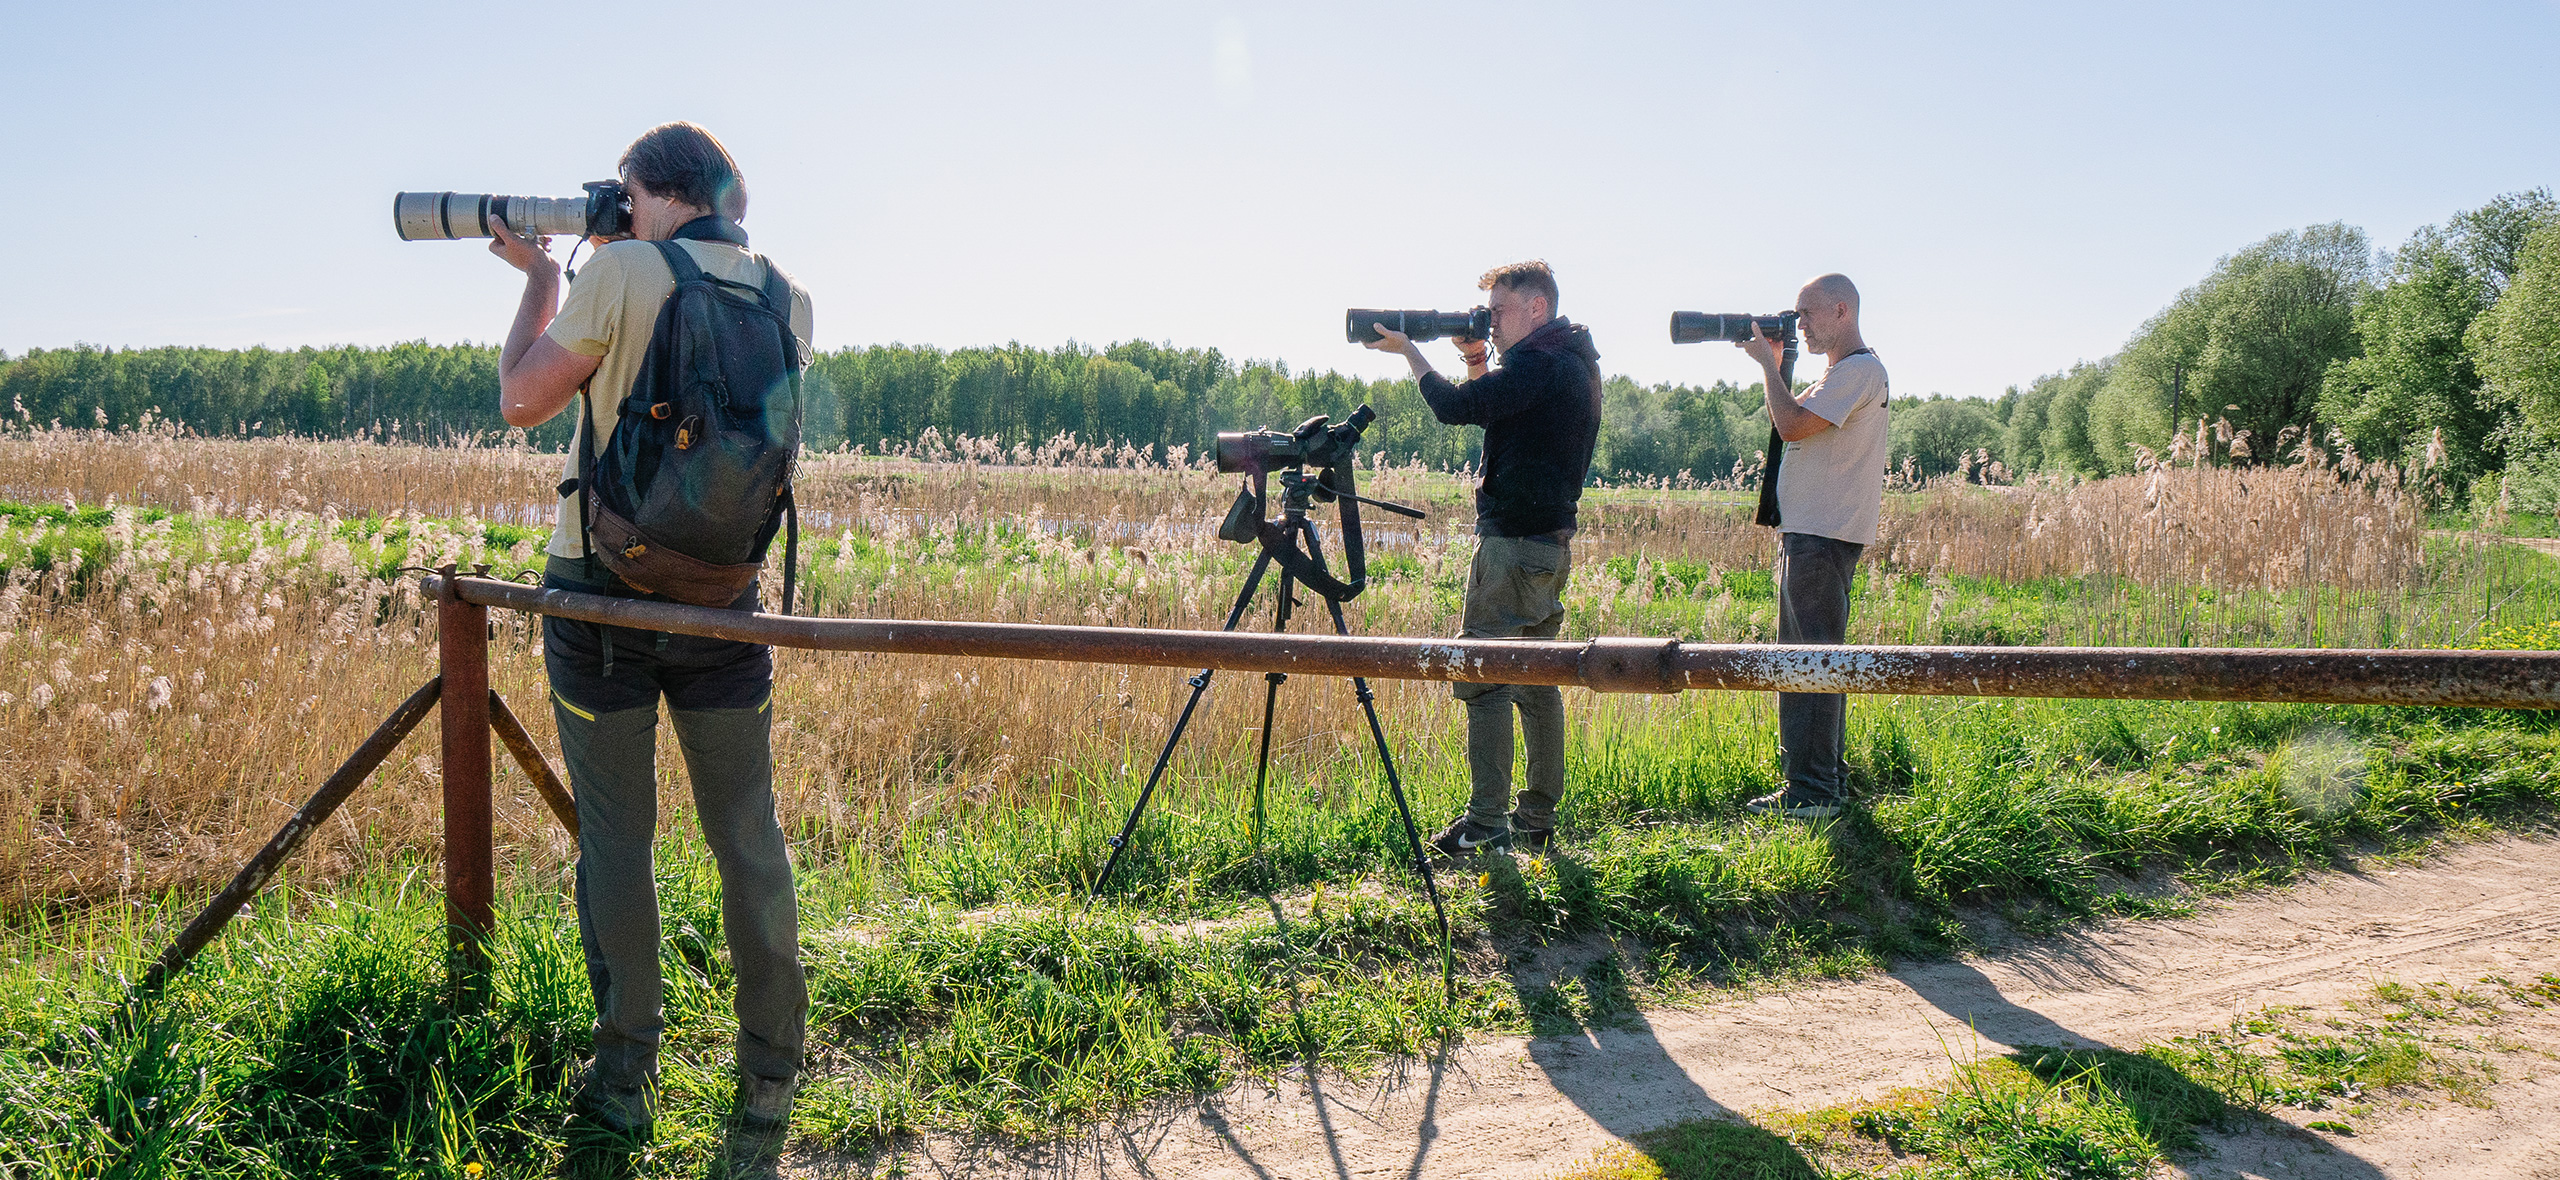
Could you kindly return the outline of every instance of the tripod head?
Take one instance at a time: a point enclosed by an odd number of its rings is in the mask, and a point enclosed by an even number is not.
[[[1217,530],[1219,538],[1241,544],[1258,544],[1294,578],[1334,603],[1348,601],[1365,589],[1365,551],[1358,508],[1363,503],[1418,520],[1427,515],[1419,509],[1360,496],[1356,491],[1356,445],[1376,413],[1365,403],[1338,425],[1326,415],[1313,416],[1292,431],[1265,430],[1217,435],[1216,456],[1219,471],[1244,473],[1248,479]],[[1349,579],[1333,578],[1314,543],[1309,508],[1326,502],[1338,505]],[[1277,524],[1267,518],[1268,478],[1276,472],[1282,487],[1282,518]],[[1296,539],[1302,531],[1310,540],[1307,549],[1299,549]]]

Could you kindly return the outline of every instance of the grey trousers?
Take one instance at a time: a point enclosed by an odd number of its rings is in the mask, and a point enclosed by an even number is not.
[[[1864,546],[1810,534],[1784,532],[1777,576],[1778,641],[1783,644],[1839,644],[1846,641],[1852,579]],[[1848,785],[1845,762],[1845,694],[1832,693],[1778,693],[1778,709],[1782,772],[1790,788],[1801,794],[1835,799],[1845,797]]]
[[[1561,691],[1555,686],[1452,683],[1453,694],[1467,706],[1467,752],[1472,788],[1467,814],[1478,825],[1508,829],[1513,806],[1514,708],[1518,710],[1526,744],[1526,773],[1517,795],[1517,812],[1524,826],[1551,827],[1564,790],[1565,719]],[[1462,635],[1469,638],[1555,638],[1560,632],[1565,613],[1560,599],[1570,571],[1570,541],[1480,536],[1465,592]]]
[[[772,792],[770,650],[754,645],[648,633],[554,618],[546,620],[545,652],[560,740],[580,823],[575,897],[581,940],[596,1006],[594,1043],[597,1078],[610,1086],[635,1086],[654,1078],[663,1031],[660,916],[654,871],[657,789],[655,745],[659,699],[663,694],[690,780],[695,807],[722,884],[722,926],[735,976],[736,1060],[740,1070],[774,1079],[799,1072],[809,999],[801,963],[793,875]],[[608,641],[615,653],[609,666],[601,658]],[[577,587],[554,574],[552,585]]]

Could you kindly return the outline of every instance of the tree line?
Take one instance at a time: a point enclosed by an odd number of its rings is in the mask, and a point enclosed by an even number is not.
[[[2115,355],[2043,376],[1981,408],[1940,412],[1971,419],[1962,432],[2018,472],[2121,473],[2171,451],[2206,427],[2221,461],[2284,461],[2286,447],[2346,445],[2363,457],[2421,471],[2452,495],[2508,493],[2518,506],[2548,513],[2560,488],[2560,206],[2547,188],[2506,195],[2414,232],[2396,251],[2376,253],[2361,230],[2337,222],[2274,234],[2219,261],[2209,274],[2142,326]]]
[[[2286,461],[2285,447],[2343,442],[2366,458],[2421,469],[2451,496],[2503,493],[2518,506],[2549,512],[2560,495],[2560,203],[2539,189],[2506,195],[2417,231],[2395,251],[2378,254],[2360,229],[2336,223],[2277,233],[2230,255],[2141,327],[2116,354],[2040,377],[1997,398],[1899,396],[1892,415],[1892,463],[1913,475],[2108,475],[2132,470],[2207,429],[2216,462]],[[819,354],[809,372],[806,435],[812,449],[890,451],[966,435],[1014,449],[1065,437],[1140,450],[1155,459],[1203,452],[1218,431],[1284,426],[1367,402],[1379,412],[1362,448],[1394,462],[1456,467],[1477,459],[1481,432],[1438,426],[1408,379],[1376,381],[1134,340],[1099,348],[868,346]],[[442,441],[497,437],[495,346],[418,342],[379,347],[118,350],[84,345],[0,358],[0,405],[21,424],[131,428],[151,417],[209,435],[297,435]],[[1759,462],[1768,424],[1758,385],[1641,383],[1609,376],[1595,472],[1605,478],[1708,482],[1745,474]],[[566,447],[566,415],[528,434],[532,446]]]
[[[1110,346],[940,348],[891,344],[824,352],[814,359],[807,382],[806,443],[813,449],[888,453],[968,436],[1031,449],[1062,435],[1111,446],[1127,444],[1161,462],[1183,448],[1197,457],[1220,431],[1291,426],[1315,414],[1342,415],[1365,401],[1378,411],[1361,449],[1390,461],[1454,469],[1478,460],[1482,432],[1438,425],[1409,379],[1369,381],[1332,372],[1294,373],[1278,362],[1230,360],[1219,351],[1128,341]],[[72,347],[0,358],[0,407],[20,424],[124,429],[157,420],[207,435],[354,437],[431,442],[503,437],[508,429],[495,413],[496,347],[419,341],[384,347],[265,349]],[[1605,380],[1603,427],[1594,469],[1603,478],[1694,482],[1729,481],[1758,464],[1769,427],[1759,384],[1652,385],[1614,374]],[[1957,440],[1971,448],[1976,432],[1915,429],[1934,418],[1895,422],[1895,459],[1912,454],[1933,474],[1953,468]],[[525,436],[537,448],[566,448],[571,417],[565,414]],[[1987,402],[1938,399],[1980,415]]]
[[[952,350],[896,344],[844,349],[815,356],[806,384],[805,441],[811,449],[893,452],[966,436],[1029,449],[1064,435],[1092,444],[1128,445],[1159,462],[1179,453],[1201,455],[1220,431],[1292,426],[1316,414],[1344,415],[1365,401],[1378,411],[1361,449],[1390,462],[1457,468],[1479,458],[1481,432],[1439,426],[1409,379],[1370,381],[1329,371],[1296,374],[1279,362],[1231,360],[1219,351],[1132,341],[1097,349],[1074,343],[1046,349],[1017,344]],[[496,346],[418,342],[382,347],[267,349],[71,347],[0,358],[0,404],[19,425],[123,429],[160,421],[211,436],[367,437],[432,442],[503,437],[508,429],[496,412]],[[1757,387],[1642,386],[1612,376],[1599,466],[1603,472],[1675,478],[1686,469],[1702,480],[1729,474],[1737,460],[1755,459],[1767,426]],[[562,415],[525,436],[537,448],[565,448],[573,415]]]

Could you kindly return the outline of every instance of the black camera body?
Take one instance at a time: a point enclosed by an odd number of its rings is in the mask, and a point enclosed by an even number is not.
[[[1353,309],[1346,312],[1346,338],[1351,343],[1365,344],[1382,339],[1376,329],[1381,324],[1418,342],[1444,338],[1479,340],[1489,338],[1492,322],[1491,310],[1485,306],[1462,312],[1444,312],[1433,310],[1387,310]]]
[[[1794,310],[1771,315],[1728,314],[1675,311],[1670,316],[1670,339],[1676,344],[1716,341],[1739,343],[1752,339],[1755,325],[1762,335],[1773,341],[1790,344],[1796,337],[1798,315]]]
[[[586,181],[581,187],[588,195],[586,237],[627,238],[633,231],[632,201],[626,187],[618,180]]]

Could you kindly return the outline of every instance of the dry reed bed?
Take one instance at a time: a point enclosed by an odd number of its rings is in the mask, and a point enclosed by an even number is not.
[[[547,503],[558,457],[500,448],[431,448],[38,430],[0,437],[9,497],[35,502],[149,502],[246,519],[233,547],[179,544],[175,525],[118,513],[104,569],[13,567],[0,587],[0,902],[128,897],[219,880],[433,667],[432,623],[410,579],[377,576],[385,562],[538,564],[532,541],[493,551],[480,524],[506,504]],[[805,475],[812,527],[810,584],[829,614],[1213,627],[1242,575],[1243,552],[1209,535],[1234,481],[1192,468],[1029,468],[816,456]],[[1163,670],[785,652],[778,691],[781,808],[797,837],[823,847],[892,850],[916,821],[1077,798],[1145,765],[1183,686]],[[2140,479],[2009,491],[1951,488],[1895,501],[1887,520],[1896,571],[2020,576],[2086,568],[2176,581],[2192,569],[2251,581],[2338,575],[2376,585],[2418,578],[2414,518],[2405,504],[2308,465],[2274,472],[2168,471],[2155,488]],[[1578,632],[1625,632],[1656,616],[1654,579],[1613,577],[1603,562],[1621,553],[1732,570],[1766,569],[1771,544],[1741,506],[1695,494],[1598,492],[1568,600]],[[1379,585],[1355,603],[1354,627],[1369,634],[1448,634],[1472,542],[1445,526],[1466,519],[1463,486],[1443,473],[1379,471],[1368,490],[1432,504],[1440,528],[1383,536]],[[437,834],[433,723],[319,836],[298,871],[330,877],[432,847]],[[1283,693],[1281,761],[1301,789],[1369,791],[1356,712],[1343,685],[1299,680]],[[1250,764],[1257,678],[1236,677],[1209,698],[1183,769],[1208,775]],[[551,725],[531,620],[498,612],[492,678],[546,745]],[[1455,766],[1445,688],[1383,684],[1384,717],[1417,765]],[[568,848],[509,768],[500,814],[507,854],[557,868]],[[1750,608],[1711,586],[1694,624],[1701,638],[1732,638]],[[22,553],[57,526],[0,520],[0,556]]]
[[[2292,466],[2155,465],[2144,475],[2091,482],[2037,479],[2013,488],[1942,482],[1888,500],[1880,540],[1868,557],[1898,571],[2009,579],[2110,575],[2145,585],[2280,589],[2314,585],[2362,591],[2400,590],[2422,578],[2424,504],[2392,471],[2302,447]],[[256,510],[342,516],[412,516],[548,524],[561,457],[516,446],[388,446],[358,441],[193,438],[164,428],[149,431],[19,430],[0,434],[0,500],[134,503],[234,515]],[[802,464],[799,496],[812,532],[867,528],[896,516],[918,526],[1039,519],[1052,528],[1109,545],[1150,524],[1206,529],[1224,511],[1236,484],[1186,453],[1156,464],[1134,451],[1075,445],[1009,449],[969,437],[940,442],[923,453],[962,456],[946,463],[899,456],[809,455]],[[1776,553],[1769,532],[1751,524],[1744,500],[1728,493],[1642,489],[1593,493],[1576,555],[1599,561],[1623,552],[1763,569]],[[1411,466],[1369,472],[1363,491],[1431,509],[1422,538],[1463,533],[1473,515],[1462,480]],[[1394,537],[1416,527],[1371,511],[1370,530]]]
[[[1916,496],[1888,520],[1878,545],[1895,567],[2011,581],[2108,575],[2155,587],[2188,586],[2275,590],[2314,586],[2365,592],[2399,591],[2423,577],[2425,505],[2389,478],[2355,478],[2318,462],[2282,467],[2158,467],[2145,474],[2087,483],[2041,480],[1979,494]]]

